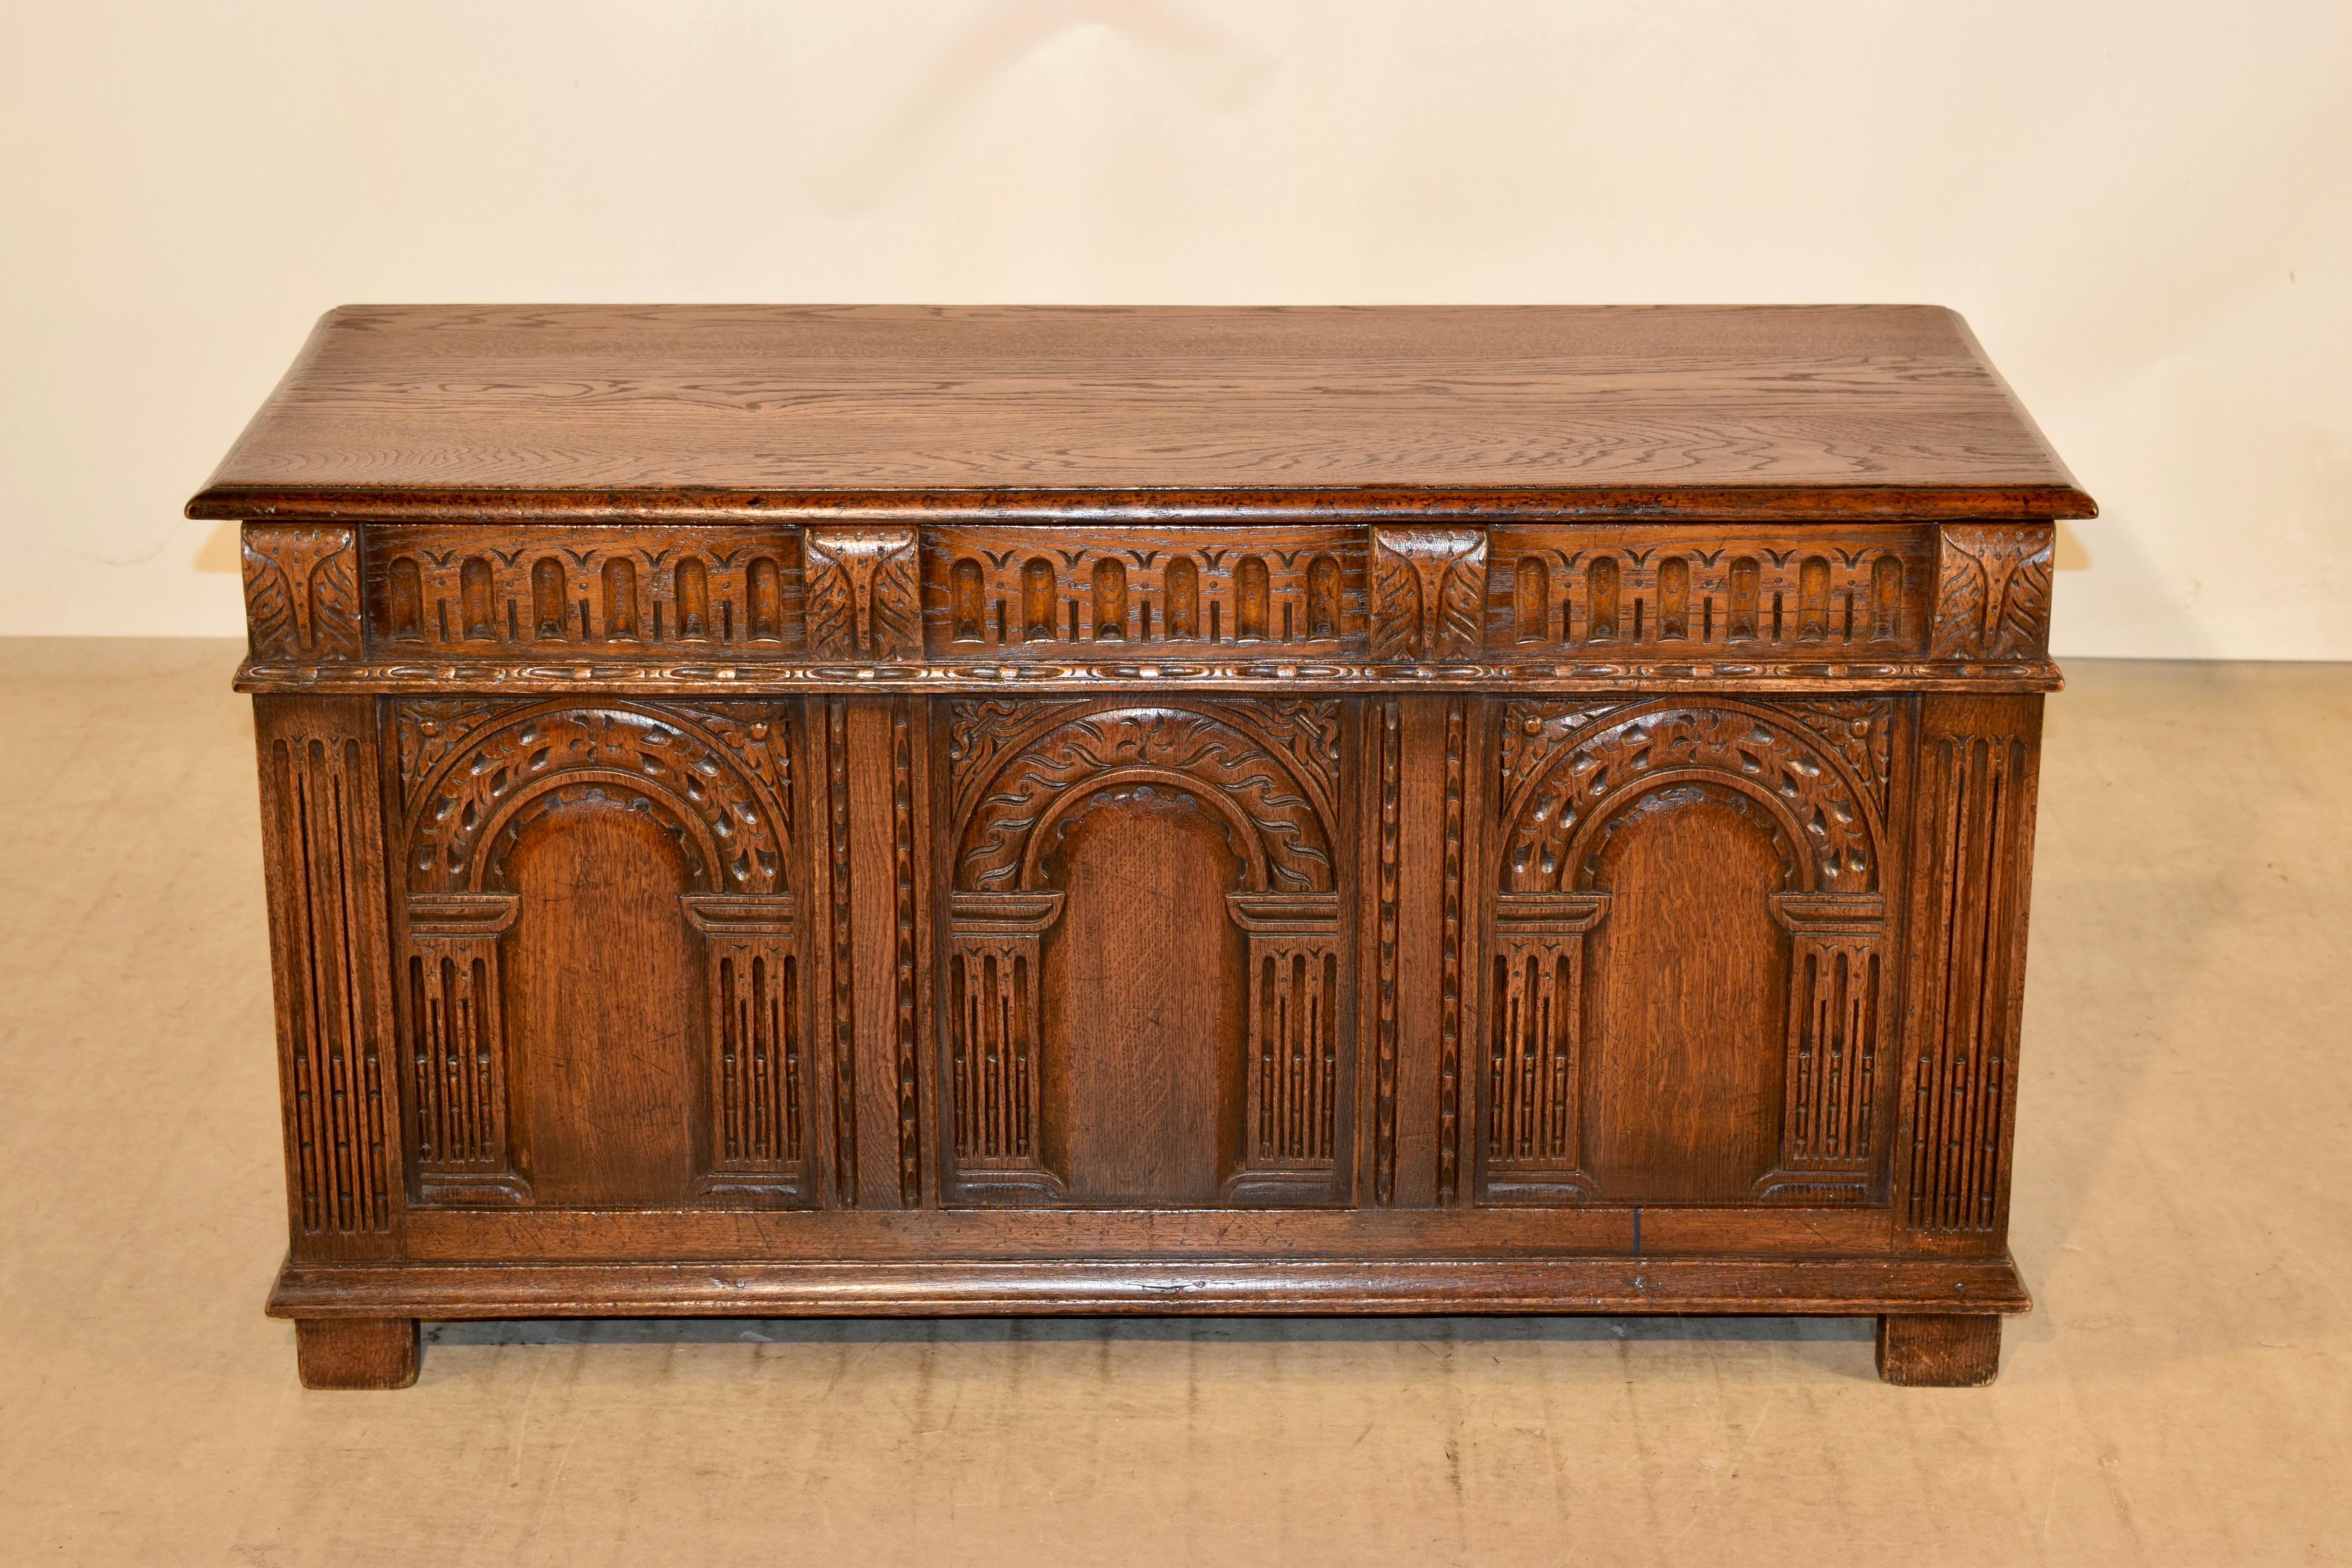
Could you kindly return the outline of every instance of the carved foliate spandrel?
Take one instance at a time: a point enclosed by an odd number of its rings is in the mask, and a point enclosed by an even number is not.
[[[1887,811],[1892,774],[1893,744],[1896,716],[1895,699],[1885,697],[1793,700],[1774,703],[1776,710],[1787,713],[1828,743],[1851,770],[1856,781],[1870,794],[1883,818]]]
[[[1504,793],[1508,795],[1544,769],[1570,739],[1622,704],[1612,702],[1580,703],[1520,698],[1504,702],[1500,739],[1500,758]]]
[[[364,654],[361,633],[356,531],[348,525],[302,525],[248,522],[242,527],[243,575],[250,650],[254,658],[299,662],[358,661]]]
[[[1931,653],[1936,658],[1979,661],[2037,658],[2046,656],[2051,598],[2054,529],[2047,524],[1997,525],[1948,523],[1940,530],[1938,582]]]
[[[915,660],[922,657],[916,531],[910,529],[812,527],[806,531],[808,645],[814,657],[878,662]]]
[[[1483,646],[1487,552],[1487,531],[1476,528],[1373,528],[1371,656],[1378,660],[1441,660],[1475,658]]]

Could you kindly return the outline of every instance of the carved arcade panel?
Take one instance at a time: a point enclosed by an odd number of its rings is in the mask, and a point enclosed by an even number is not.
[[[1885,698],[1774,703],[1664,700],[1613,705],[1517,700],[1505,705],[1499,753],[1502,848],[1490,953],[1483,1151],[1485,1191],[1492,1201],[1829,1202],[1864,1200],[1875,1190],[1893,1102],[1885,896],[1891,768],[1908,710]]]
[[[802,531],[788,527],[572,527],[525,531],[492,527],[376,524],[364,529],[368,646],[379,656],[540,662],[689,652],[747,659],[801,656],[804,651]]]
[[[1675,658],[1722,663],[1800,659],[1914,658],[1925,648],[1937,551],[1932,529],[1821,524],[1771,533],[1749,533],[1673,525],[1511,525],[1492,529],[1492,563],[1484,608],[1486,648],[1491,657]]]
[[[1342,527],[1272,527],[1239,532],[1146,527],[1105,531],[954,527],[926,531],[923,552],[923,600],[927,647],[933,658],[1068,658],[1078,653],[1200,658],[1246,652],[1332,658],[1362,648],[1365,623],[1363,530]]]
[[[962,1202],[1106,1204],[1329,1203],[1340,1197],[1351,1058],[1346,951],[1336,861],[1344,706],[1337,701],[1213,700],[1139,703],[1105,700],[1076,702],[958,701],[948,706],[953,857],[942,1086],[953,1193]]]
[[[769,700],[683,704],[520,702],[452,699],[391,704],[389,731],[400,787],[394,847],[404,881],[399,962],[411,1144],[419,1198],[431,1203],[633,1205],[706,1199],[772,1203],[810,1201],[812,1083],[791,878],[793,755],[786,705]]]

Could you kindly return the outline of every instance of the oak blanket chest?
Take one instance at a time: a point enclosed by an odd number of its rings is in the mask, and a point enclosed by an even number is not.
[[[1112,1312],[1769,1312],[1875,1315],[1882,1374],[1898,1383],[1981,1383],[2025,1294],[2006,1248],[2021,986],[2054,521],[2094,510],[1954,315],[1938,308],[1010,309],[359,307],[331,312],[189,513],[241,521],[275,979],[291,1250],[272,1297],[312,1386],[399,1387],[416,1374],[419,1320],[572,1315]]]

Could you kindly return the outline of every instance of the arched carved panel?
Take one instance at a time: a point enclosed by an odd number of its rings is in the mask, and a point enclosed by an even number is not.
[[[1117,1178],[1179,1206],[1216,1196],[1227,1201],[1329,1202],[1346,1132],[1345,1088],[1350,1080],[1347,982],[1336,865],[1342,704],[1299,698],[1275,702],[1215,700],[1174,704],[952,702],[948,712],[955,858],[950,919],[945,1081],[954,1188],[971,1202],[1089,1202],[1151,1195],[1093,1185],[1069,1161],[1108,1171],[1118,1152],[1087,1142],[1108,1110],[1101,1099],[1167,1079],[1168,1089],[1145,1094],[1180,1148],[1160,1165]],[[1067,967],[1102,959],[1095,948],[1145,942],[1151,920],[1165,921],[1166,953],[1192,955],[1163,976],[1138,952],[1092,981]],[[1202,1121],[1202,1073],[1213,1073],[1213,1126]],[[1084,927],[1086,953],[1063,945],[1063,931]],[[1147,997],[1129,983],[1181,990]],[[1143,843],[1167,845],[1129,866]]]
[[[1862,698],[1785,702],[1574,704],[1522,700],[1505,705],[1499,754],[1502,813],[1484,1111],[1485,1188],[1491,1201],[1555,1202],[1645,1194],[1608,1191],[1586,1165],[1600,1120],[1626,1114],[1623,1103],[1590,1100],[1595,1062],[1612,1047],[1610,1017],[1595,1015],[1594,941],[1605,936],[1614,897],[1607,875],[1619,837],[1637,823],[1661,845],[1674,842],[1676,815],[1712,800],[1717,822],[1746,821],[1750,842],[1771,846],[1769,891],[1717,892],[1712,886],[1717,850],[1694,846],[1686,866],[1646,853],[1644,923],[1655,927],[1675,908],[1709,911],[1722,897],[1764,900],[1707,914],[1658,962],[1728,974],[1752,961],[1708,948],[1718,940],[1766,952],[1785,1006],[1743,1025],[1753,1039],[1717,1041],[1707,1049],[1769,1053],[1779,1127],[1777,1153],[1751,1194],[1768,1202],[1816,1202],[1862,1199],[1878,1180],[1892,1107],[1885,910],[1881,893],[1899,713],[1895,699]]]
[[[398,843],[407,889],[403,983],[419,1194],[430,1203],[526,1203],[610,1192],[605,1201],[796,1201],[811,1192],[806,1130],[814,1076],[803,1040],[803,970],[792,889],[793,755],[787,705],[772,701],[686,704],[507,702],[458,700],[395,702],[390,719],[402,795]],[[649,962],[643,1035],[656,1018],[700,1058],[665,1066],[575,1060],[582,1022],[550,1023],[566,1002],[541,978],[525,986],[538,1012],[515,1004],[516,977],[561,960],[545,943],[587,942],[594,931],[539,919],[511,862],[571,835],[617,833],[666,847],[679,880],[663,895],[582,887],[577,896],[608,901],[616,919],[645,922],[646,939],[602,962]],[[684,1185],[643,1172],[609,1190],[577,1171],[547,1179],[557,1147],[539,1150],[512,1105],[538,1052],[541,1095],[555,1074],[601,1079],[624,1103],[603,1107],[552,1099],[543,1114],[628,1115],[635,1085],[686,1079],[698,1097]],[[675,1114],[648,1101],[639,1108],[660,1121]]]

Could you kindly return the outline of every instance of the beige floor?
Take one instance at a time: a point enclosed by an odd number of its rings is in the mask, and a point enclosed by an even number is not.
[[[259,1315],[282,1225],[248,729],[222,643],[0,641],[1,814],[10,847],[0,892],[0,1563],[2306,1563],[2352,1560],[2352,667],[2076,666],[2049,728],[2016,1201],[2015,1250],[2041,1307],[2012,1328],[2000,1384],[1985,1392],[1897,1391],[1876,1384],[1863,1323],[1792,1320],[558,1324],[451,1327],[433,1333],[419,1386],[397,1394],[309,1394],[294,1384],[289,1329]]]

